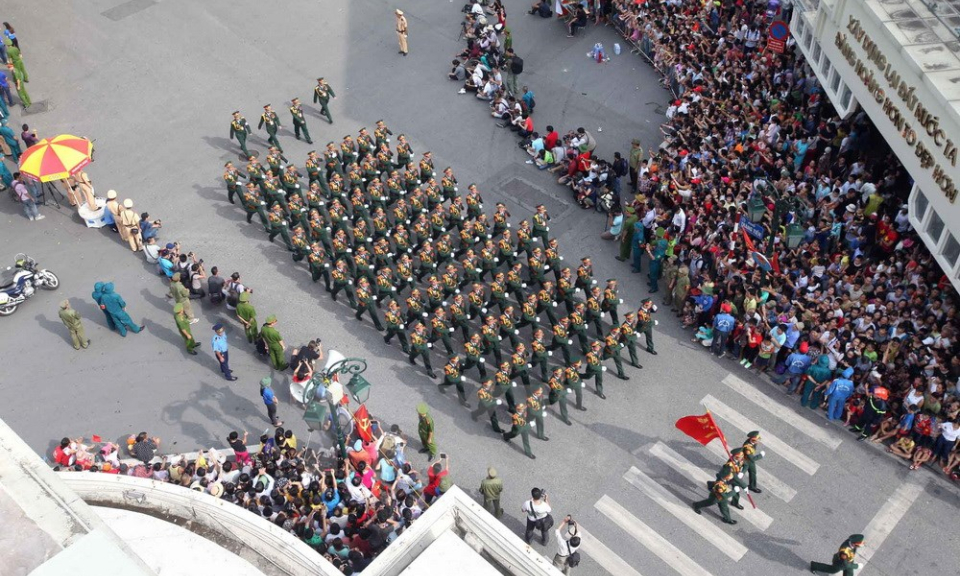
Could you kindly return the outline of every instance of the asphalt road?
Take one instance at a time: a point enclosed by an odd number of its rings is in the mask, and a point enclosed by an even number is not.
[[[92,0],[55,10],[34,2],[11,0],[2,14],[19,30],[35,107],[22,119],[45,136],[68,132],[96,139],[97,160],[88,170],[100,195],[112,188],[164,222],[163,241],[177,240],[226,274],[240,270],[262,318],[274,313],[289,345],[321,336],[327,348],[369,360],[370,411],[385,423],[398,423],[415,437],[415,405],[423,400],[433,408],[441,450],[450,453],[455,480],[468,491],[478,485],[488,464],[497,466],[507,486],[505,526],[522,531],[520,505],[533,485],[547,488],[558,518],[571,512],[591,534],[579,575],[799,574],[810,558],[828,560],[843,537],[866,529],[874,542],[890,531],[863,573],[901,575],[949,572],[958,559],[955,529],[957,491],[926,472],[909,473],[906,467],[797,406],[769,385],[698,349],[667,312],[658,314],[657,357],[642,353],[643,371],[629,368],[629,383],[607,376],[605,402],[587,393],[587,412],[574,412],[572,428],[547,418],[548,443],[533,440],[536,462],[469,418],[450,391],[445,396],[394,347],[386,346],[368,321],[359,325],[345,305],[333,303],[257,226],[245,224],[241,208],[229,205],[220,180],[222,163],[237,159],[238,149],[227,139],[230,112],[239,108],[254,124],[263,104],[272,103],[286,124],[285,103],[295,95],[308,102],[317,76],[324,75],[336,91],[332,127],[308,109],[308,120],[317,148],[383,118],[395,133],[405,132],[417,153],[432,149],[437,167],[453,166],[461,183],[477,182],[489,207],[503,200],[517,220],[545,202],[568,263],[591,255],[598,279],[619,276],[628,306],[647,296],[645,283],[613,258],[616,246],[600,240],[604,217],[581,211],[549,175],[528,166],[513,137],[494,125],[485,107],[444,76],[458,45],[459,2],[416,0],[402,4],[410,24],[410,57],[396,54],[392,4],[370,0],[306,2]],[[164,438],[164,447],[178,452],[222,443],[232,429],[257,433],[268,427],[256,384],[269,370],[247,347],[237,324],[222,311],[204,307],[194,332],[204,344],[198,357],[187,356],[174,326],[164,282],[106,231],[86,230],[67,210],[42,209],[49,218],[33,224],[7,198],[0,202],[0,245],[7,260],[24,250],[61,276],[60,290],[39,295],[2,323],[0,347],[6,365],[0,380],[0,414],[40,453],[64,435],[98,435],[116,440],[143,428]],[[569,40],[558,23],[522,14],[527,2],[507,1],[515,47],[527,65],[521,81],[536,90],[536,127],[587,128],[595,134],[602,157],[627,151],[631,137],[655,146],[667,94],[642,59],[625,53],[600,66],[585,57],[595,41],[602,41],[612,54],[612,31],[592,28]],[[702,399],[733,412],[722,423],[732,443],[743,439],[735,424],[745,417],[781,441],[761,465],[778,479],[779,497],[768,490],[755,498],[763,514],[728,530],[711,510],[695,521],[684,506],[706,495],[700,476],[720,460],[673,429],[675,418],[703,411]],[[147,332],[122,339],[107,330],[89,295],[97,280],[112,280]],[[74,353],[57,316],[57,303],[65,297],[85,318],[92,349]],[[237,383],[225,383],[209,350],[210,325],[227,322]],[[310,148],[285,129],[280,136],[288,158],[300,165]],[[306,430],[282,389],[280,415],[305,439]],[[746,389],[722,383],[731,371],[746,381]],[[265,150],[262,134],[256,132],[250,149]]]

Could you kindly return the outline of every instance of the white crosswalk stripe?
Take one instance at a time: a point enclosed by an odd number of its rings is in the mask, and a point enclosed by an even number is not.
[[[857,555],[861,566],[859,574],[863,574],[863,568],[872,557],[877,550],[884,542],[918,497],[924,491],[925,485],[911,482],[907,482],[899,486],[892,496],[888,499],[863,531],[864,543]]]
[[[712,576],[709,572],[658,533],[606,495],[595,504],[595,508],[606,516],[636,540],[682,576]]]
[[[712,544],[729,557],[735,561],[739,561],[747,552],[747,548],[728,533],[706,518],[695,513],[688,504],[681,502],[653,479],[635,467],[631,468],[624,476],[625,480],[640,490],[649,498]]]
[[[733,374],[729,374],[721,381],[727,386],[775,416],[781,421],[786,423],[818,442],[834,450],[842,443],[841,439],[827,430],[808,420],[790,408],[783,405],[778,402]]]
[[[602,567],[613,576],[642,576],[619,556],[592,535],[578,522],[578,527],[581,537],[581,545],[579,550],[592,558]]]
[[[662,442],[658,442],[650,448],[650,453],[675,470],[692,480],[699,494],[706,495],[706,482],[715,480],[715,474],[708,473],[691,462]],[[739,510],[731,507],[731,512],[737,514],[763,532],[772,524],[773,519],[760,509],[754,509],[749,503],[746,498],[742,498],[741,502],[745,510]]]
[[[816,473],[820,465],[814,460],[802,453],[768,431],[763,429],[762,438],[762,443],[801,470],[811,476]],[[760,430],[763,428],[732,408],[708,394],[700,401],[706,408],[745,433],[755,430]]]
[[[796,496],[797,491],[775,477],[765,469],[763,459],[757,465],[757,486],[781,500],[788,503]],[[712,441],[705,446],[706,450],[717,457],[715,461],[721,465],[728,460],[728,456],[719,441]]]

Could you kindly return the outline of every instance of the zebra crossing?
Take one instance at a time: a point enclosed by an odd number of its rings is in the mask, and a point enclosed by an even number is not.
[[[628,466],[622,476],[627,492],[617,499],[605,494],[593,505],[605,532],[612,530],[625,532],[640,545],[640,554],[653,554],[664,566],[655,573],[685,576],[711,576],[728,572],[731,566],[750,554],[749,546],[719,521],[715,507],[698,516],[689,504],[706,496],[706,482],[714,479],[717,470],[728,458],[718,440],[703,447],[692,441],[655,441],[633,451],[638,464]],[[758,464],[758,484],[764,491],[762,500],[769,500],[768,496],[789,504],[794,499],[806,478],[814,476],[821,467],[812,454],[829,454],[840,446],[843,440],[733,375],[728,375],[714,392],[741,408],[743,412],[709,393],[698,402],[714,415],[734,448],[750,430],[761,430],[766,457]],[[640,574],[613,550],[588,534],[583,540],[582,551],[611,575],[634,575]],[[742,498],[744,510],[730,509],[748,532],[765,532],[776,520]],[[651,526],[636,515],[651,504],[668,515],[669,526]],[[902,516],[915,494],[911,491],[898,498],[899,506],[887,514],[894,517]],[[704,555],[700,545],[691,544],[694,540],[707,543],[706,550],[720,552]],[[787,428],[796,440],[787,443]],[[688,544],[685,551],[679,547],[684,542]],[[596,533],[600,526],[589,527]],[[703,458],[710,462],[702,466]],[[627,555],[631,550],[619,550]]]

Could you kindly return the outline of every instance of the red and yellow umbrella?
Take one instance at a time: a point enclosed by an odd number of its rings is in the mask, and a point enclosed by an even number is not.
[[[42,140],[29,148],[20,157],[20,172],[33,179],[45,182],[65,179],[78,172],[92,161],[93,144],[88,139],[71,135],[60,135],[53,138]]]

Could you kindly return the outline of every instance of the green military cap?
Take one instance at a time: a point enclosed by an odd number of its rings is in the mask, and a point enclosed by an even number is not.
[[[181,280],[181,275],[179,272],[172,274],[171,280],[175,282],[180,282]]]
[[[272,386],[272,379],[269,377],[264,377],[260,382],[261,387],[266,388],[268,388]]]
[[[645,298],[641,301],[641,305],[642,304],[652,303],[654,301],[650,298]]]
[[[277,322],[277,319],[275,315],[271,315],[266,318],[266,323],[269,324]]]
[[[250,298],[250,294],[248,292],[244,292],[240,294],[238,298],[239,302],[249,302]]]
[[[234,115],[240,114],[240,111],[238,110],[231,113]]]
[[[174,305],[173,309],[174,313],[182,313],[184,308],[182,303],[178,303]]]
[[[633,145],[640,145],[641,143],[639,139],[633,139],[632,142]]]
[[[747,438],[750,439],[759,439],[760,437],[760,432],[758,431],[752,431],[748,433]]]
[[[855,534],[850,536],[848,540],[852,543],[855,544],[861,544],[863,543],[865,538],[862,534]]]
[[[731,455],[737,455],[742,453],[743,452],[742,448],[735,448],[730,451]]]
[[[428,414],[429,410],[429,409],[426,403],[421,402],[417,406],[417,410],[418,414],[424,415]]]

